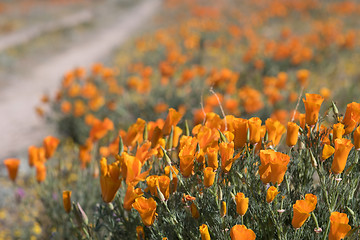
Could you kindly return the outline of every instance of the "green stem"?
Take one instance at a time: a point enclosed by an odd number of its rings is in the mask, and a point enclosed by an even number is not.
[[[275,227],[276,226],[278,234],[277,233],[279,240],[280,240],[283,238],[281,237],[283,234],[282,228],[276,219],[276,217],[270,204],[267,204],[269,209],[271,213],[272,219],[274,223]]]
[[[326,228],[326,232],[325,230],[322,240],[326,240],[326,238],[330,229],[330,225],[331,223],[329,218],[329,220]]]
[[[315,222],[317,229],[319,229],[320,228],[316,217],[313,211],[311,214],[311,215]]]

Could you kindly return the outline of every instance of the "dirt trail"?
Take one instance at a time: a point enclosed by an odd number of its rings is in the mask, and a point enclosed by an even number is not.
[[[61,76],[67,71],[72,69],[77,66],[88,67],[93,63],[100,60],[111,53],[112,50],[126,40],[152,16],[160,6],[160,0],[147,0],[129,10],[111,25],[95,30],[92,38],[78,45],[69,47],[66,51],[57,54],[32,68],[32,70],[16,78],[12,83],[0,90],[0,111],[1,115],[0,120],[1,131],[0,146],[0,161],[5,158],[10,157],[19,157],[23,155],[28,146],[39,143],[44,137],[50,134],[54,134],[54,129],[37,116],[34,111],[35,105],[39,103],[39,100],[43,93],[48,93],[52,94],[60,84]]]

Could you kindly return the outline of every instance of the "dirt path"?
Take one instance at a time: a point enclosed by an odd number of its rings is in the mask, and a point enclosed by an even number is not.
[[[53,127],[46,124],[34,112],[35,105],[39,103],[39,100],[43,93],[48,93],[52,94],[60,84],[61,76],[67,71],[77,66],[81,66],[86,67],[110,54],[111,50],[122,43],[153,15],[160,6],[160,0],[147,0],[128,11],[111,25],[95,31],[92,38],[87,41],[75,46],[71,46],[68,50],[57,54],[32,68],[32,70],[20,76],[16,76],[15,80],[9,85],[0,90],[0,124],[1,128],[0,149],[0,160],[9,157],[15,157],[26,158],[25,151],[29,145],[37,144],[46,136],[54,133]]]

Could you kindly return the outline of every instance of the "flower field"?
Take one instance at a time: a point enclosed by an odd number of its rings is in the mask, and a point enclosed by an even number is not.
[[[38,96],[41,101],[35,110],[38,115],[56,124],[60,136],[47,136],[41,145],[28,146],[29,175],[18,177],[17,172],[21,160],[12,158],[3,160],[8,172],[7,184],[15,189],[15,195],[0,205],[0,239],[212,239],[358,239],[360,235],[359,155],[360,145],[360,100],[358,96],[360,71],[356,65],[360,60],[359,22],[360,4],[356,1],[278,0],[232,1],[191,1],[165,0],[159,13],[149,25],[147,31],[126,43],[113,52],[112,64],[94,63],[90,69],[76,67],[63,74],[61,84],[55,95]]]

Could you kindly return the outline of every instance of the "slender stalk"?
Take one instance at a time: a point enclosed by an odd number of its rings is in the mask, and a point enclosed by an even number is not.
[[[322,240],[326,240],[328,233],[330,229],[330,223],[331,225],[330,219],[329,219],[326,229],[323,236]]]
[[[282,227],[280,225],[277,220],[272,208],[271,209],[271,205],[269,204],[267,204],[269,209],[271,213],[272,219],[274,223],[275,227],[276,226],[278,234],[276,235],[278,235],[278,239],[280,240],[283,238],[281,237],[283,234]]]

